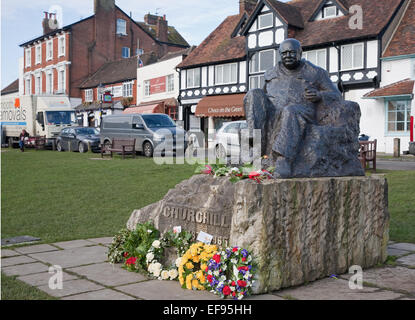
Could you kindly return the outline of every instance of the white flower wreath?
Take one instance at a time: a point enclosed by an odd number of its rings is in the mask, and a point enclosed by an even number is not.
[[[175,245],[174,242],[169,239],[169,234],[166,234],[165,237],[160,240],[155,240],[152,244],[146,255],[146,261],[148,265],[148,271],[150,275],[155,277],[159,280],[175,280],[178,276],[178,267],[180,266],[181,258],[182,251],[187,249],[188,241],[192,235],[188,235],[184,232],[181,233],[173,235],[179,240],[179,246]],[[161,264],[159,260],[163,251],[168,247],[175,247],[177,251],[177,257],[173,265],[168,268],[166,268]]]

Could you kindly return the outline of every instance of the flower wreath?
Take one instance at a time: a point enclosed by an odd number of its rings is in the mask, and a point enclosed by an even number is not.
[[[196,290],[205,290],[206,280],[203,270],[207,267],[207,263],[213,256],[217,251],[217,245],[209,245],[199,242],[191,245],[189,250],[182,256],[178,270],[179,274],[179,281],[183,289]]]
[[[209,291],[221,296],[221,298],[231,297],[234,299],[240,299],[251,294],[253,282],[252,262],[252,257],[247,250],[237,247],[228,248],[214,255],[208,262],[207,266],[204,271],[204,273],[208,282],[206,286]]]
[[[192,236],[189,232],[184,231],[177,233],[169,231],[159,240],[155,240],[152,244],[146,255],[146,260],[148,267],[147,269],[150,275],[155,277],[161,280],[173,280],[177,278],[178,274],[178,269],[180,265],[181,259],[181,255],[188,249],[190,244],[190,240]],[[164,249],[169,247],[175,247],[176,249],[178,258],[177,258],[172,266],[165,268],[159,261],[163,255]]]

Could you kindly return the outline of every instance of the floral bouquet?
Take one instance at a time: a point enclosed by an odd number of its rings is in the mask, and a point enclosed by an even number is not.
[[[208,262],[204,271],[207,281],[206,288],[212,292],[224,298],[230,297],[236,300],[252,294],[252,289],[253,281],[254,273],[253,275],[252,257],[247,250],[236,247],[231,248],[231,247],[215,254]]]
[[[182,288],[192,290],[205,290],[206,278],[203,271],[207,267],[207,263],[213,256],[217,250],[217,245],[208,245],[201,242],[193,244],[190,247],[182,257],[179,266],[178,270],[179,274],[179,281],[182,287]]]

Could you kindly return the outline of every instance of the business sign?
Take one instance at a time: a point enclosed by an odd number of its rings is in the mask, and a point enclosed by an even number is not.
[[[166,91],[166,77],[164,76],[162,77],[155,78],[150,80],[150,92],[151,96],[153,94],[162,93]]]
[[[112,103],[112,95],[109,93],[105,93],[103,96],[103,102],[108,103]]]

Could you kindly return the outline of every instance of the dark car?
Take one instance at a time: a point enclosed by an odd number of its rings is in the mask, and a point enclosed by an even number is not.
[[[59,152],[67,150],[70,151],[78,151],[81,153],[87,152],[90,147],[92,152],[100,152],[100,135],[98,130],[94,128],[90,127],[72,127],[70,128],[66,128],[62,130],[56,140],[56,147]]]

